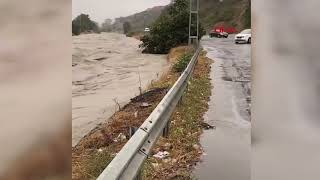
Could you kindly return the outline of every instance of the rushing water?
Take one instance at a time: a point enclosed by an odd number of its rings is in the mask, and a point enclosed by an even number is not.
[[[140,83],[143,90],[151,81],[160,77],[161,73],[169,67],[165,55],[154,55],[142,54],[139,48],[140,41],[133,38],[128,38],[121,34],[111,33],[102,33],[100,34],[91,34],[76,36],[73,37],[73,43],[72,70],[73,74],[72,87],[72,142],[73,146],[77,144],[81,138],[93,129],[100,123],[104,122],[117,110],[118,104],[123,105],[127,103],[132,97],[139,94]]]

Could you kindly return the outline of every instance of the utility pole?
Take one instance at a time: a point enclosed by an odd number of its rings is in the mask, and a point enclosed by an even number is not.
[[[190,0],[190,9],[189,26],[189,45],[193,44],[198,45],[199,43],[199,0]],[[195,32],[191,30],[194,30],[194,25],[196,25],[196,34],[193,33]]]

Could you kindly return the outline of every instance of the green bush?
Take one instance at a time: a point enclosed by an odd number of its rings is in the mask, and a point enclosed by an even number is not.
[[[72,22],[72,34],[74,35],[78,35],[83,32],[88,32],[93,31],[91,32],[99,33],[99,28],[98,24],[90,19],[89,15],[83,14],[81,14],[75,18]]]
[[[173,69],[177,72],[183,72],[185,70],[189,63],[192,58],[193,54],[190,52],[191,53],[186,53],[179,57],[178,61],[176,61],[178,62],[174,64]]]
[[[164,54],[168,53],[170,49],[179,45],[185,44],[188,42],[189,30],[189,0],[175,0],[163,13],[156,21],[151,27],[150,33],[141,38],[142,44],[139,46],[144,49],[143,52],[146,53],[160,54]],[[206,33],[200,25],[199,39]],[[194,30],[190,33],[194,34]]]

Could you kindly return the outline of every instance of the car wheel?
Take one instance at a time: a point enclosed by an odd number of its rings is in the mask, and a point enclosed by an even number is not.
[[[251,38],[249,38],[247,43],[250,44],[251,44]]]

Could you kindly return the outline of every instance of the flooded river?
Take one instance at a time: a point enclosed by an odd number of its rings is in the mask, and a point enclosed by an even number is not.
[[[152,80],[156,79],[169,67],[165,55],[155,55],[141,54],[141,49],[137,48],[141,42],[133,38],[128,38],[121,34],[111,33],[102,33],[100,34],[91,34],[76,36],[73,37],[72,74],[73,72],[72,86],[72,146],[76,145],[80,139],[94,128],[100,123],[105,122],[118,108],[118,104],[123,105],[127,103],[134,96],[139,94],[140,83],[143,90]]]

